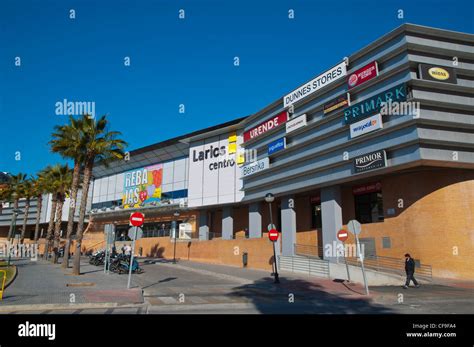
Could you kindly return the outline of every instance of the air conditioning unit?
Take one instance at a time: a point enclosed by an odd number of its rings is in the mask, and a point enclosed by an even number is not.
[[[192,225],[189,223],[181,223],[179,226],[179,239],[183,239],[190,240],[193,231],[192,230]]]

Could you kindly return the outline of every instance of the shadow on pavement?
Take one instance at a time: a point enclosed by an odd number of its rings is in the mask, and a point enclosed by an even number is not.
[[[315,283],[301,279],[291,279],[283,277],[280,278],[281,284],[275,284],[273,278],[269,277],[252,282],[253,283],[235,287],[231,295],[238,297],[245,298],[251,302],[260,313],[267,314],[299,313],[312,314],[386,314],[395,313],[390,309],[380,305],[374,304],[371,300],[348,289],[342,283],[340,290],[334,290],[334,292]]]

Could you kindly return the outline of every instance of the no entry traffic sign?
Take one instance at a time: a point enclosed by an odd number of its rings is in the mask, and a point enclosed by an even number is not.
[[[278,240],[279,234],[277,230],[275,229],[271,229],[268,234],[268,236],[270,240],[270,241],[275,242]]]
[[[338,231],[337,236],[337,237],[339,241],[344,242],[346,241],[348,237],[348,232],[346,231],[348,230],[342,229]]]
[[[144,216],[142,213],[138,212],[135,212],[131,214],[130,219],[130,224],[133,226],[138,227],[143,225],[144,221]]]

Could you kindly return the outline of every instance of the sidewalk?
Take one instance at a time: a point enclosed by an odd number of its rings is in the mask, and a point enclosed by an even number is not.
[[[103,268],[93,266],[88,263],[86,257],[81,263],[82,276],[71,276],[71,269],[63,270],[59,264],[53,264],[42,259],[37,261],[21,260],[15,260],[18,270],[17,278],[5,291],[3,299],[0,303],[0,309],[5,306],[16,305],[57,305],[113,303],[117,305],[143,303],[142,290],[138,289],[126,290],[127,276],[111,276],[103,273]]]

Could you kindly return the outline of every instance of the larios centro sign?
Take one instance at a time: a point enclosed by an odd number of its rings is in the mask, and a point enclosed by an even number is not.
[[[407,100],[407,89],[405,84],[401,84],[397,86],[389,89],[365,100],[347,108],[344,112],[344,119],[346,124],[350,124],[355,122],[372,114],[376,113],[380,111],[384,103],[390,100],[393,102],[399,102]]]
[[[286,111],[284,111],[279,114],[261,123],[257,126],[247,131],[243,134],[243,138],[244,142],[255,138],[285,123],[288,119],[288,115]]]
[[[355,157],[353,161],[354,165],[354,169],[355,173],[359,173],[368,171],[386,166],[386,154],[385,150],[380,150],[378,151],[372,152],[361,156]]]
[[[349,89],[353,88],[365,82],[374,78],[378,75],[378,66],[376,61],[374,61],[361,68],[357,70],[349,76],[348,81],[348,85]]]
[[[342,77],[346,76],[347,71],[345,62],[341,62],[341,63],[328,70],[315,78],[304,85],[298,88],[284,97],[283,102],[285,107],[289,106],[297,102],[314,93],[324,87],[334,82]]]

